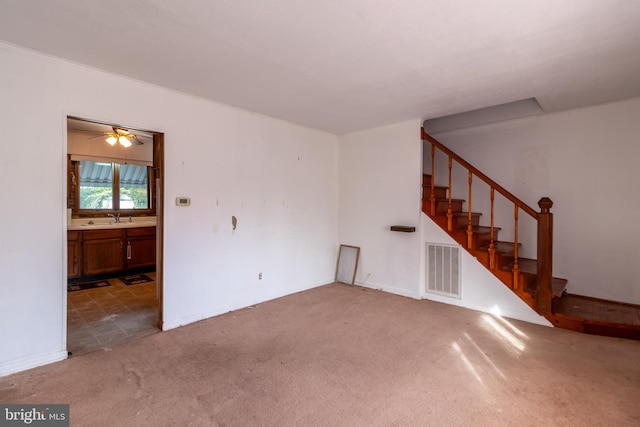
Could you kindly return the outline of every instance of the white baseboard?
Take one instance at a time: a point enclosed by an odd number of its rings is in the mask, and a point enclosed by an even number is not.
[[[228,312],[242,309],[251,306],[263,303],[268,301],[311,289],[331,283],[335,280],[331,278],[324,281],[310,283],[301,285],[292,290],[267,296],[265,298],[258,301],[250,301],[237,305],[231,305],[220,308],[210,312],[193,314],[184,316],[174,319],[163,321],[162,330],[166,331],[220,315]]]
[[[0,364],[0,377],[8,375],[40,366],[60,361],[66,359],[69,354],[65,351],[58,351],[60,352],[48,353],[43,355],[39,355],[8,362]]]
[[[356,282],[355,285],[377,290],[380,290],[389,293],[414,299],[423,299],[418,289],[415,292],[409,291],[405,289],[389,286],[368,282],[369,283]]]

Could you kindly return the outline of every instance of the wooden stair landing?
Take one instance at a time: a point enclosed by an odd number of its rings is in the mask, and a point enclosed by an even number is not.
[[[554,299],[554,313],[549,315],[545,316],[550,322],[559,327],[596,335],[600,335],[631,339],[640,340],[640,305],[617,302],[570,294],[564,294],[562,298]]]

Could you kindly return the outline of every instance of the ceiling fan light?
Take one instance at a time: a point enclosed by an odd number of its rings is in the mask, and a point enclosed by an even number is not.
[[[124,147],[126,148],[131,146],[132,144],[130,140],[124,136],[120,136],[118,139],[119,143]]]
[[[111,146],[115,145],[115,144],[118,140],[115,136],[111,135],[108,138],[107,136],[106,142],[110,144]]]

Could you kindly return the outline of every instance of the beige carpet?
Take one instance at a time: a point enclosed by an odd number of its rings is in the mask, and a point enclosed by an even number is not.
[[[0,379],[0,403],[70,403],[71,426],[471,426],[640,426],[640,342],[600,337],[505,320],[472,311],[427,301],[419,301],[361,288],[332,284],[227,314],[194,324]]]

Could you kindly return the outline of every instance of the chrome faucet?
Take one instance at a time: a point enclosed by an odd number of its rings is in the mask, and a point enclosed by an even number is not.
[[[107,214],[108,217],[113,217],[115,222],[116,223],[120,223],[120,214],[118,213],[116,214]]]

